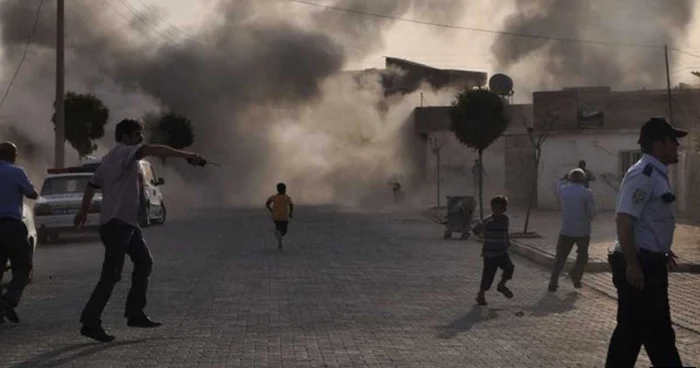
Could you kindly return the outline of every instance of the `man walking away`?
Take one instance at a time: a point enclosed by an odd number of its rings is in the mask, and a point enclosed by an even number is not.
[[[616,212],[617,240],[613,252],[609,257],[612,269],[612,280],[618,294],[617,323],[609,344],[606,368],[621,368],[634,367],[643,344],[653,367],[683,367],[675,342],[675,335],[671,319],[668,292],[668,271],[676,265],[676,257],[671,250],[675,225],[675,219],[672,206],[675,200],[668,178],[668,165],[678,163],[678,138],[686,136],[687,132],[675,128],[662,118],[652,118],[641,127],[639,142],[643,154],[640,160],[629,169],[623,179],[619,193]]]
[[[191,165],[204,166],[207,161],[198,155],[161,145],[142,145],[143,137],[143,127],[138,121],[126,119],[117,124],[115,135],[117,145],[105,155],[85,191],[83,197],[82,205],[74,220],[76,228],[80,228],[85,224],[88,209],[97,188],[102,191],[102,200],[99,233],[105,248],[105,256],[99,281],[83,311],[80,320],[82,324],[81,335],[106,343],[114,340],[114,336],[108,335],[102,327],[101,315],[112,293],[114,286],[121,278],[125,258],[128,254],[134,264],[131,287],[126,300],[125,316],[129,327],[153,328],[162,325],[148,318],[144,312],[148,283],[153,261],[150,251],[145,242],[138,224],[139,200],[139,160],[150,155],[161,158],[176,157],[185,158]]]
[[[283,249],[282,241],[288,230],[289,219],[293,218],[294,205],[291,198],[286,193],[287,188],[285,183],[278,183],[276,187],[278,193],[269,197],[265,204],[266,207],[271,214],[275,227],[275,236],[278,242],[278,249]]]
[[[557,291],[559,276],[574,245],[577,245],[577,258],[570,275],[575,288],[581,288],[581,281],[585,266],[588,260],[588,253],[591,231],[591,222],[595,215],[595,204],[592,191],[584,186],[585,172],[581,169],[574,169],[568,174],[569,182],[565,182],[560,186],[559,191],[562,213],[562,222],[556,250],[555,262],[552,271],[548,290],[552,292]]]
[[[38,195],[34,187],[23,169],[15,165],[18,152],[17,148],[12,142],[2,142],[0,146],[0,268],[0,277],[9,258],[12,266],[12,279],[5,294],[0,297],[0,324],[4,323],[5,319],[18,324],[19,318],[15,310],[19,303],[24,289],[28,281],[32,266],[31,249],[28,239],[28,231],[23,221],[23,198],[36,199]]]

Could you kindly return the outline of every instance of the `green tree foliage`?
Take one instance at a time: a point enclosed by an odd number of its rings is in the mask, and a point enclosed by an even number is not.
[[[192,145],[195,139],[194,129],[190,120],[184,116],[173,112],[168,112],[159,115],[153,114],[147,114],[144,118],[149,143],[154,143],[167,145],[179,149],[183,149]]]
[[[65,138],[78,153],[81,159],[86,156],[95,151],[97,147],[95,141],[103,137],[105,133],[105,126],[109,118],[109,110],[102,102],[99,98],[92,94],[81,94],[68,91],[65,97]],[[55,111],[52,120],[55,127]]]
[[[503,99],[499,95],[484,88],[477,89],[466,89],[458,94],[450,109],[451,129],[459,141],[466,146],[472,148],[478,152],[479,161],[482,168],[479,172],[478,184],[480,215],[483,220],[483,151],[502,135],[508,126],[509,120]]]

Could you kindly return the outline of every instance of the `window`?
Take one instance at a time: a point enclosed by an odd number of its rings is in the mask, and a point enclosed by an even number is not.
[[[47,178],[44,182],[41,193],[42,195],[71,194],[82,193],[85,189],[91,177],[89,176],[64,176],[62,177],[53,177]]]
[[[629,168],[633,165],[641,158],[642,154],[640,150],[634,150],[630,151],[621,151],[619,154],[619,176],[620,182],[624,176]]]

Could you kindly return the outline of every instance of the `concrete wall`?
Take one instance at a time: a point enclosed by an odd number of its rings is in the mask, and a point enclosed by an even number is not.
[[[668,101],[667,92],[663,90],[613,91],[606,87],[597,88],[574,88],[555,91],[545,91],[533,93],[534,116],[536,128],[546,129],[548,119],[555,118],[553,130],[573,130],[595,126],[606,129],[637,129],[652,116],[668,116]],[[697,125],[697,116],[700,111],[696,106],[700,98],[700,90],[696,89],[672,90],[672,99],[674,107],[674,125],[689,128]],[[581,114],[589,113],[593,111],[598,111],[602,112],[601,120],[591,119],[583,119]]]
[[[637,142],[638,134],[635,130],[617,132],[607,131],[564,133],[555,133],[548,137],[543,146],[541,161],[538,170],[538,207],[545,209],[558,209],[560,204],[556,192],[556,185],[566,172],[576,167],[579,160],[587,160],[587,168],[596,175],[597,180],[590,184],[596,199],[596,204],[600,210],[614,210],[616,202],[617,191],[621,178],[619,173],[620,169],[620,151],[639,150]]]
[[[535,200],[533,203],[536,207],[537,188],[532,187],[538,184],[535,182],[537,173],[534,160],[534,148],[526,134],[512,134],[504,137],[505,147],[505,191],[511,205],[519,206],[523,207],[527,206],[530,194],[533,189],[535,190]]]
[[[428,139],[437,139],[446,143],[441,152],[441,205],[445,206],[445,195],[466,195],[478,197],[477,189],[472,171],[474,160],[478,158],[477,152],[462,145],[450,131],[439,131],[428,134]],[[505,138],[502,137],[496,141],[484,153],[484,169],[485,173],[483,186],[484,190],[484,200],[486,201],[495,195],[506,194],[505,185]],[[436,203],[437,157],[432,153],[429,143],[426,150],[426,180],[427,198],[432,198],[432,206]]]

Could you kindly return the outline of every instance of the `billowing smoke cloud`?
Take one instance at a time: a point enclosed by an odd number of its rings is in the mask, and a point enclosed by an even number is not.
[[[195,179],[191,168],[177,167],[188,181],[199,181],[202,185],[187,195],[197,201],[256,203],[273,189],[276,181],[289,180],[307,201],[357,201],[376,191],[389,192],[384,182],[391,174],[405,173],[406,169],[398,160],[399,132],[411,109],[407,105],[383,114],[376,110],[382,93],[378,74],[365,89],[352,86],[340,72],[349,54],[358,56],[381,47],[381,33],[392,23],[388,19],[363,17],[360,25],[356,17],[326,9],[315,9],[305,22],[286,20],[293,4],[259,0],[220,0],[216,14],[201,30],[175,42],[156,43],[147,35],[154,18],[149,14],[132,14],[127,24],[115,20],[105,6],[86,0],[75,0],[66,9],[67,89],[95,92],[110,107],[114,118],[137,117],[150,110],[169,109],[188,116],[193,122],[197,139],[193,148],[225,166],[220,169],[200,170]],[[46,2],[32,46],[30,61],[25,67],[33,73],[26,77],[23,87],[30,91],[14,102],[14,108],[32,117],[41,128],[28,129],[48,142],[52,134],[49,121],[53,96],[53,50],[55,43],[55,2]],[[3,46],[6,60],[18,60],[39,0],[24,0],[0,10]],[[426,7],[421,1],[343,1],[336,5],[400,17],[412,9],[436,20],[459,13],[461,1],[446,1],[443,8]],[[108,130],[104,146],[111,147],[112,137]],[[28,107],[41,101],[42,108],[32,110]],[[119,3],[113,2],[108,6],[119,7]],[[358,52],[359,45],[369,45]]]
[[[399,17],[411,12],[422,20],[449,23],[455,22],[463,17],[466,2],[462,0],[434,0],[430,1],[414,0],[385,0],[381,1],[363,0],[338,0],[330,6],[334,7],[316,13],[313,20],[323,32],[330,35],[344,46],[350,56],[360,58],[374,51],[381,50],[384,46],[382,37],[378,37],[386,28],[394,23],[394,18]],[[380,14],[386,17],[379,17],[367,16],[367,14]],[[351,12],[339,11],[334,8],[347,9]],[[431,31],[439,31],[439,28],[432,28]]]
[[[517,12],[506,19],[504,31],[521,34],[555,36],[565,38],[661,46],[655,49],[619,46],[606,46],[538,39],[530,39],[503,35],[494,43],[492,50],[500,67],[507,68],[523,64],[530,69],[530,73],[540,80],[532,81],[536,85],[549,84],[550,86],[605,85],[615,88],[649,85],[661,85],[665,74],[663,48],[664,43],[672,46],[682,40],[693,18],[694,2],[690,0],[665,1],[645,0],[597,0],[579,1],[557,0],[516,0]]]

